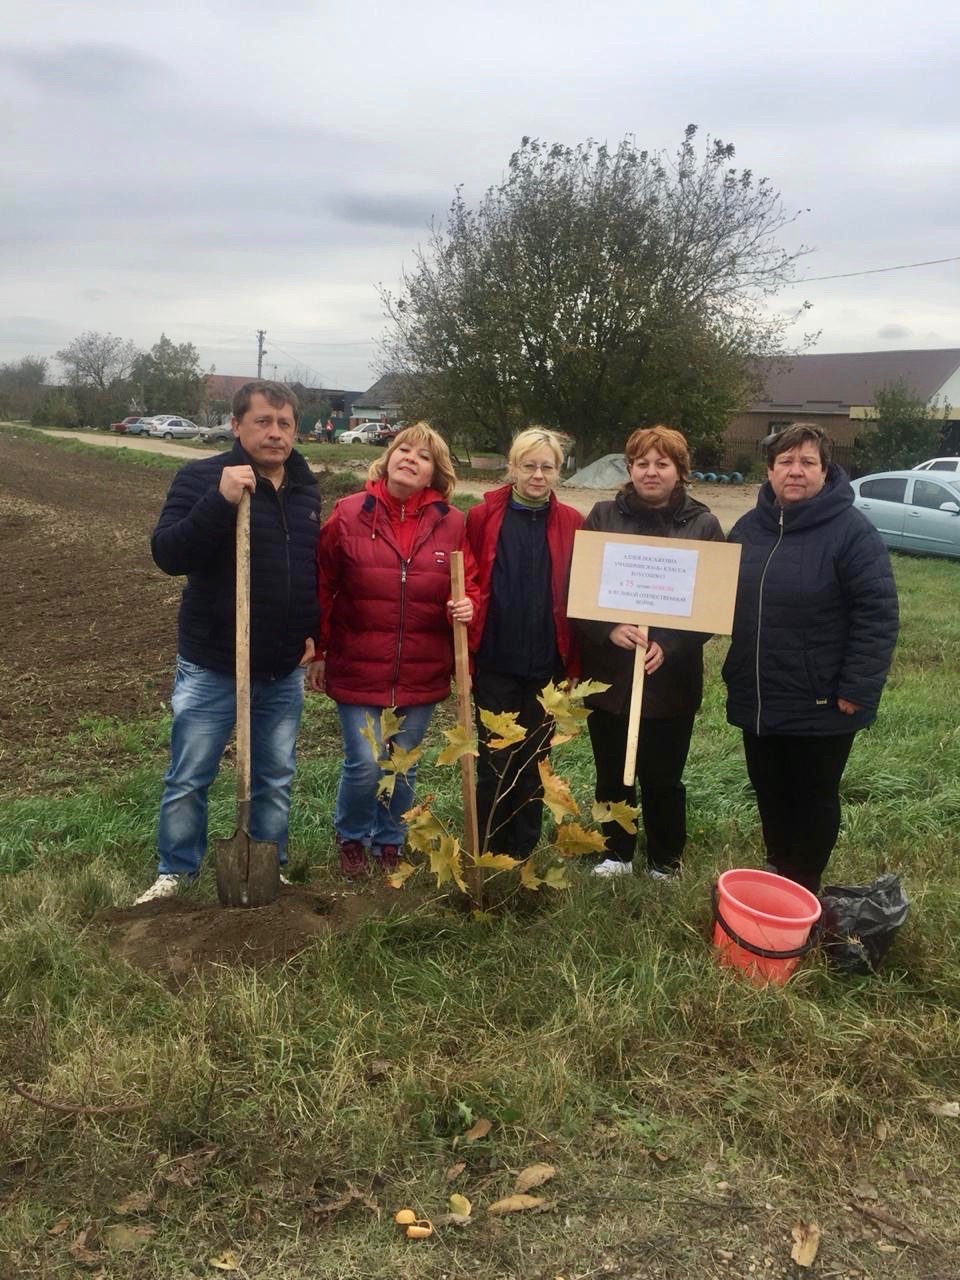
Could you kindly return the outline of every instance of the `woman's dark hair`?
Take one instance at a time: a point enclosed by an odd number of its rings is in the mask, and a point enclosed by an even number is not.
[[[772,467],[776,458],[781,454],[799,446],[808,441],[815,442],[818,448],[822,467],[825,471],[830,461],[830,442],[824,430],[813,423],[797,422],[776,435],[767,447],[767,459],[768,467]]]

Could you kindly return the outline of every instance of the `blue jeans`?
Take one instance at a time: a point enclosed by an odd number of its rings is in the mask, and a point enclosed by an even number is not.
[[[198,874],[207,846],[208,789],[218,774],[221,758],[234,727],[236,715],[235,677],[197,666],[178,657],[172,700],[171,764],[165,776],[158,831],[159,873],[193,877]],[[284,678],[251,681],[251,780],[250,837],[278,844],[281,864],[285,863],[291,788],[295,765],[295,747],[304,698],[304,668],[297,668]]]
[[[397,775],[392,797],[387,801],[377,797],[377,787],[382,773],[367,742],[361,735],[368,715],[373,719],[377,740],[380,745],[380,717],[383,707],[337,703],[344,745],[344,761],[337,793],[334,821],[336,833],[343,840],[356,840],[367,846],[402,845],[407,831],[400,815],[414,805],[414,792],[417,768],[415,764],[405,775]],[[404,718],[403,727],[389,742],[407,751],[421,744],[436,704],[426,704],[405,708],[397,708],[397,714]]]

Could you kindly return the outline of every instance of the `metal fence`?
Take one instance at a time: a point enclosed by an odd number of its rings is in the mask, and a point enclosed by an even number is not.
[[[734,470],[745,474],[749,470],[762,473],[766,471],[766,448],[758,439],[725,438],[715,452],[711,452],[709,464],[704,460],[694,456],[695,469],[729,472]],[[850,444],[830,443],[831,459],[848,471],[852,463],[854,446]]]

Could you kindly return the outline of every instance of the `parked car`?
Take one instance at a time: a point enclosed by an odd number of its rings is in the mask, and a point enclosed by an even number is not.
[[[374,444],[378,443],[377,437],[384,428],[384,424],[371,422],[364,424],[341,433],[337,440],[341,444]]]
[[[141,434],[147,434],[151,420],[138,415],[131,415],[118,422],[111,424],[111,430],[117,433],[134,435]]]
[[[395,426],[381,425],[379,430],[373,442],[379,445],[386,445],[391,443],[404,427],[399,425]]]
[[[170,440],[178,438],[195,438],[199,432],[199,427],[187,419],[172,415],[162,415],[153,417],[149,430],[149,435]]]
[[[947,472],[957,474],[960,470],[960,457],[953,456],[931,459],[915,465],[914,470],[927,470]]]
[[[878,473],[861,477],[851,482],[855,495],[855,505],[875,527],[886,545],[893,549],[960,558],[960,480],[914,469]]]
[[[234,436],[230,421],[211,427],[199,428],[198,433],[200,439],[206,443],[211,443],[223,441],[228,441],[233,442]]]

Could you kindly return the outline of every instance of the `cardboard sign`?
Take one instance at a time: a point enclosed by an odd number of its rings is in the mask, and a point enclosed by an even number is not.
[[[567,612],[569,617],[618,623],[631,623],[646,630],[650,625],[674,629],[730,634],[732,629],[741,550],[738,544],[580,530],[575,534]],[[644,647],[635,649],[623,777],[625,787],[634,785],[644,678]]]
[[[726,634],[731,634],[741,551],[737,544],[580,530],[575,534],[567,612],[569,617]]]

